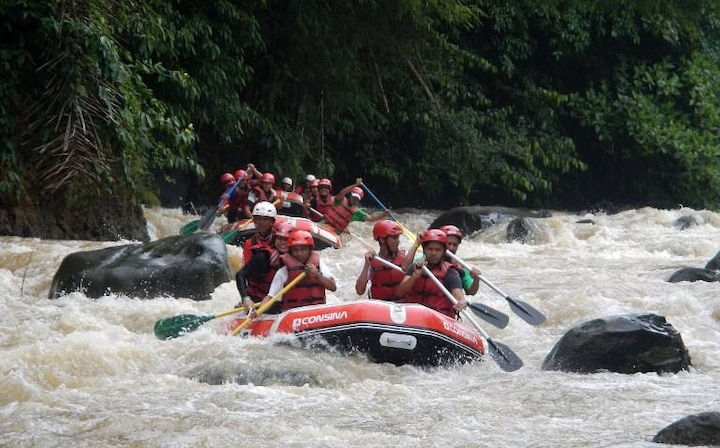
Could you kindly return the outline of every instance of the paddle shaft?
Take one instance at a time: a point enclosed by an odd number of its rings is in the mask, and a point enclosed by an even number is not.
[[[298,283],[304,279],[308,275],[304,272],[302,272],[294,279],[289,283],[282,288],[278,293],[273,296],[263,305],[256,311],[256,317],[260,316],[268,310],[278,299],[282,297],[282,295],[292,288]],[[253,319],[249,315],[241,324],[232,331],[231,335],[235,336],[247,327]]]
[[[372,198],[383,211],[387,211],[392,219],[394,221],[398,223],[406,237],[412,241],[415,241],[416,237],[413,233],[402,224],[392,211],[385,206],[380,200],[369,188],[366,184],[362,183],[361,185],[364,189]]]

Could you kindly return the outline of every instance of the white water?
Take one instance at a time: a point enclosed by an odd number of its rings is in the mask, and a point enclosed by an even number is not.
[[[503,298],[484,286],[476,299],[512,316],[507,329],[485,328],[495,340],[510,346],[526,363],[515,373],[502,372],[491,360],[480,364],[431,369],[372,364],[362,359],[308,351],[223,335],[224,319],[213,320],[194,333],[169,341],[156,340],[151,331],[155,320],[180,314],[212,314],[233,308],[238,298],[234,281],[219,286],[209,302],[162,298],[146,301],[114,295],[92,301],[78,291],[55,301],[46,299],[51,280],[64,255],[119,244],[114,242],[57,241],[1,237],[0,246],[0,445],[15,447],[107,446],[166,447],[227,446],[296,447],[650,447],[652,437],[663,427],[689,414],[720,410],[720,301],[717,283],[666,283],[669,274],[684,266],[701,267],[720,250],[720,214],[687,209],[667,211],[645,208],[610,216],[561,214],[539,222],[541,232],[532,244],[504,243],[504,226],[480,234],[462,243],[458,255],[480,267],[485,276],[508,294],[531,304],[549,316],[541,327],[531,327],[510,312]],[[693,371],[672,375],[571,374],[539,370],[544,357],[568,329],[597,316],[650,311],[664,316],[681,334],[692,355]],[[329,300],[357,300],[353,286],[361,265],[363,245],[352,239],[344,249],[321,253],[339,278],[338,293]],[[146,210],[154,239],[173,234],[189,219],[176,210]],[[415,233],[428,225],[434,214],[398,216]],[[689,214],[696,216],[703,224],[681,232],[672,227],[676,217]],[[369,239],[371,224],[352,223],[352,231]],[[580,218],[592,218],[596,224],[574,224]]]

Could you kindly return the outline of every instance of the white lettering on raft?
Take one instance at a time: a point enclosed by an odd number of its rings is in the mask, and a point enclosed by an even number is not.
[[[334,312],[317,315],[307,316],[299,318],[295,318],[292,324],[293,328],[325,322],[343,319],[347,319],[348,315],[346,310],[341,312]]]
[[[444,329],[459,336],[460,337],[473,342],[473,343],[477,343],[477,339],[474,333],[467,331],[456,325],[443,321],[443,325]]]

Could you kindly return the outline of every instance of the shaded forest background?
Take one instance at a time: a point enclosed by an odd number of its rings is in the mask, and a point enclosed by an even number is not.
[[[720,209],[720,8],[718,1],[404,0],[331,2],[316,0],[217,1],[157,0],[5,0],[0,3],[0,141],[0,233],[55,237],[118,232],[111,224],[118,219],[137,219],[137,204],[212,204],[219,198],[219,175],[253,162],[262,170],[299,180],[309,173],[332,178],[339,187],[361,176],[388,205],[446,208],[462,204],[490,204],[576,210],[604,204]]]

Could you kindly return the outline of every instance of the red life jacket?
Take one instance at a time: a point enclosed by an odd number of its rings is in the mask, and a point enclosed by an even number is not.
[[[400,300],[401,302],[408,303],[419,303],[448,316],[455,318],[456,312],[450,300],[446,297],[441,289],[424,273],[421,277],[416,280],[410,292]],[[430,270],[438,279],[443,284],[449,269],[455,269],[448,261],[442,261],[439,265]]]
[[[234,210],[242,210],[247,203],[248,191],[247,189],[242,189],[239,187],[237,187],[232,197],[230,198],[229,203],[230,208]]]
[[[282,260],[281,255],[274,247],[257,246],[250,249],[254,253],[263,250],[268,252],[270,265],[267,273],[261,277],[247,277],[247,286],[248,296],[252,298],[256,302],[263,299],[268,294],[274,275],[282,266]]]
[[[276,191],[272,187],[269,193],[267,193],[258,186],[252,188],[253,192],[257,198],[255,204],[262,201],[274,202],[277,197]]]
[[[320,284],[318,280],[306,277],[282,296],[281,307],[281,312],[297,307],[318,304],[322,304],[326,303],[325,288]],[[288,271],[288,279],[285,285],[289,283],[304,271],[305,265],[288,253],[281,256]],[[319,252],[313,250],[306,264],[313,264],[319,267]]]
[[[396,292],[398,284],[402,281],[405,275],[402,271],[391,268],[385,264],[375,259],[378,255],[372,259],[370,264],[372,272],[370,295],[373,299],[379,300],[398,301],[399,299]],[[400,266],[405,256],[405,251],[400,250],[391,261],[395,265]]]
[[[248,264],[252,256],[253,249],[266,248],[271,248],[272,234],[271,234],[264,238],[257,233],[244,241],[243,246],[243,265]]]
[[[355,207],[351,208],[346,205],[347,201],[343,199],[340,204],[329,206],[324,215],[324,221],[335,229],[338,234],[342,232],[347,228],[356,209]]]
[[[323,215],[326,215],[329,208],[333,206],[335,199],[333,195],[328,195],[327,199],[323,201],[321,197],[314,198],[313,203],[314,201],[313,208],[314,208]],[[322,219],[322,217],[318,217],[318,219],[313,219],[314,221],[318,221]],[[317,217],[317,214],[313,213],[313,218]]]

